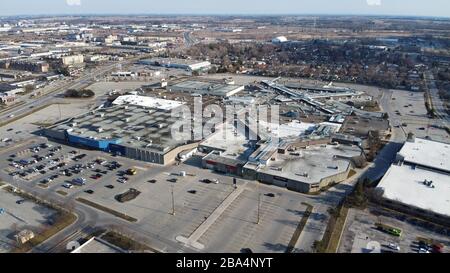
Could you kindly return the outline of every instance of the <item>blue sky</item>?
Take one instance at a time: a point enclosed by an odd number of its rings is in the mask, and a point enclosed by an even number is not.
[[[429,16],[450,17],[450,0],[444,0],[0,0],[0,15],[52,14],[97,14],[124,13],[128,14],[137,13],[162,14],[339,14],[382,15]]]

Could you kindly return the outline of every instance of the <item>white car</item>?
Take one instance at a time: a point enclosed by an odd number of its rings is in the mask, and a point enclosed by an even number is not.
[[[400,246],[397,246],[399,245],[393,243],[389,243],[388,245],[388,249],[389,248],[393,250],[400,251]]]
[[[424,248],[420,248],[418,252],[419,253],[430,253],[430,251],[428,251],[428,250]]]
[[[73,185],[68,183],[67,183],[63,185],[63,187],[69,189],[73,188]]]

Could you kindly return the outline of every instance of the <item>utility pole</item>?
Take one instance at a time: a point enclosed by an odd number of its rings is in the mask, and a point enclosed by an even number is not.
[[[260,222],[260,205],[261,201],[260,203],[261,197],[261,193],[259,193],[258,196],[258,200],[257,215],[257,223],[255,224],[259,224]]]
[[[174,198],[173,185],[171,188],[172,203],[172,213],[170,214],[175,215],[175,207]]]
[[[60,105],[58,102],[59,116],[59,120],[63,119],[62,118],[62,114]]]

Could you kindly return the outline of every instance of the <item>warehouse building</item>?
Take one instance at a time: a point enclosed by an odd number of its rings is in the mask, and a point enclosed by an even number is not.
[[[202,81],[189,80],[181,82],[168,86],[167,85],[167,90],[173,92],[183,92],[195,94],[215,96],[222,97],[229,97],[234,95],[244,90],[246,86],[228,84],[219,82],[212,82]]]
[[[117,98],[113,101],[113,105],[133,105],[140,106],[148,108],[152,108],[164,111],[169,111],[181,106],[186,103],[182,102],[151,97],[135,95],[124,95]]]
[[[49,65],[47,62],[36,59],[7,59],[9,60],[4,60],[0,61],[0,68],[6,69],[10,69],[24,71],[34,72],[41,73],[45,73],[49,71]]]
[[[196,148],[199,143],[183,140],[177,140],[172,137],[171,132],[171,128],[173,124],[181,119],[180,117],[173,117],[169,111],[170,107],[162,102],[166,100],[154,99],[158,102],[149,103],[154,98],[149,98],[143,99],[143,103],[139,100],[134,103],[122,104],[127,99],[119,97],[119,102],[115,103],[111,107],[101,108],[67,120],[44,130],[44,133],[47,137],[67,142],[72,145],[101,150],[130,158],[163,165],[169,164],[175,161],[179,153],[183,151]],[[175,102],[170,101],[170,105],[173,106]]]
[[[397,154],[396,161],[389,169],[380,182],[377,187],[377,192],[381,198],[379,201],[388,206],[398,210],[429,219],[436,222],[449,225],[450,223],[450,144],[411,137]]]
[[[142,60],[138,63],[145,65],[147,65],[160,66],[169,68],[182,69],[188,71],[197,71],[206,70],[210,69],[211,65],[212,64],[208,61],[202,61],[189,59],[167,58],[151,58],[153,59],[148,59]]]

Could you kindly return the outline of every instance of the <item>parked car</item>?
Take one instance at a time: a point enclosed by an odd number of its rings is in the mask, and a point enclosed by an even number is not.
[[[77,178],[76,178],[72,180],[72,184],[80,186],[82,186],[86,184],[86,179],[81,177]]]
[[[123,179],[124,178],[121,178],[117,179],[117,182],[124,184],[127,183],[127,180]]]
[[[217,179],[205,179],[201,180],[201,182],[209,184],[214,183],[214,184],[218,184],[219,182],[219,180]]]
[[[390,243],[386,246],[389,248],[393,250],[400,251],[400,246],[396,245],[398,244],[392,243]]]
[[[242,248],[240,252],[242,253],[246,253],[250,254],[254,252],[249,248]]]
[[[69,189],[73,188],[73,185],[69,183],[66,183],[62,186],[65,188]]]

